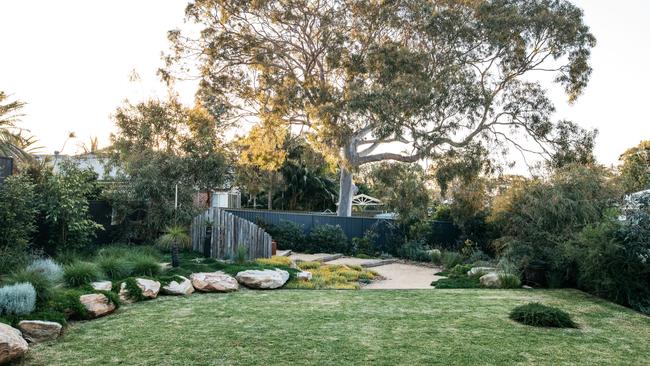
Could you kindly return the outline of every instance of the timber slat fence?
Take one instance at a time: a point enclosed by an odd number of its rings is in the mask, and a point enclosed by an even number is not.
[[[233,258],[239,247],[246,247],[249,259],[262,258],[270,258],[272,251],[271,236],[258,226],[252,222],[237,216],[220,208],[210,208],[193,219],[191,227],[192,245],[194,251],[203,252],[210,257],[222,259],[229,259]],[[204,247],[206,240],[206,228],[211,225],[211,235],[209,247]]]

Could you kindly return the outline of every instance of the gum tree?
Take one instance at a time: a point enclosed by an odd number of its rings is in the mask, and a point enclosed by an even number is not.
[[[426,157],[435,162],[468,154],[502,152],[510,146],[523,152],[551,156],[557,141],[572,141],[565,133],[575,132],[575,128],[557,129],[551,118],[554,108],[540,82],[548,72],[574,102],[587,84],[591,71],[588,61],[595,40],[584,23],[582,11],[565,0],[295,0],[271,1],[195,0],[186,7],[186,17],[192,31],[170,30],[171,50],[161,74],[168,82],[179,76],[199,78],[200,86],[197,95],[208,109],[220,115],[220,120],[234,124],[244,121],[263,122],[307,136],[314,147],[336,160],[340,168],[339,215],[349,216],[354,192],[353,175],[361,165],[388,160],[414,162]]]

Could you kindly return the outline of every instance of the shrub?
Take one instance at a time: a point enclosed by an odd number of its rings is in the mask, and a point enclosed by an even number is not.
[[[344,233],[341,227],[337,225],[337,226],[325,224],[326,225],[321,225],[314,228],[309,235],[308,240],[308,244],[306,247],[307,251],[312,252],[339,253],[343,253],[349,250],[347,238]]]
[[[26,175],[9,176],[0,186],[0,259],[0,274],[7,273],[25,264],[28,259],[27,246],[36,228],[37,204],[35,186]]]
[[[442,254],[440,250],[438,249],[434,249],[430,251],[431,258],[431,262],[435,265],[440,265],[442,261]]]
[[[149,276],[155,276],[161,272],[161,267],[159,262],[156,258],[146,255],[141,255],[137,256],[132,256],[132,269],[131,271],[132,275]]]
[[[109,279],[114,280],[125,278],[131,275],[133,264],[125,260],[120,258],[110,257],[103,257],[98,260],[97,264],[102,271]]]
[[[36,293],[38,305],[46,302],[50,297],[53,284],[42,272],[33,272],[26,269],[14,273],[8,277],[7,282],[16,284],[21,283],[28,283],[32,285]]]
[[[77,287],[91,283],[100,279],[101,274],[98,268],[95,264],[86,262],[75,262],[66,266],[65,265],[63,278],[66,285],[70,287]]]
[[[471,270],[472,266],[473,265],[465,264],[458,264],[452,268],[449,272],[449,277],[463,277],[467,276],[467,272]]]
[[[57,263],[51,259],[47,258],[48,259],[37,259],[31,262],[30,266],[27,266],[26,271],[32,272],[36,272],[40,273],[51,282],[55,283],[61,280],[63,276],[63,268]]]
[[[372,256],[376,254],[375,247],[375,242],[378,236],[375,232],[371,230],[367,230],[361,238],[356,237],[352,239],[353,252],[358,255],[360,254],[363,255]]]
[[[399,257],[415,261],[425,262],[429,262],[431,259],[431,255],[426,249],[420,241],[409,241],[400,248],[399,248],[397,253]]]
[[[519,277],[517,275],[508,273],[500,273],[499,276],[500,284],[500,288],[509,289],[520,288],[521,286],[521,281]]]
[[[435,286],[436,289],[452,289],[475,288],[482,288],[478,277],[458,276],[460,277],[453,277],[440,279],[431,283],[432,286]]]
[[[286,250],[289,249],[295,251],[305,251],[305,235],[302,226],[291,221],[281,220],[279,224],[277,225],[270,226],[267,230],[272,237],[277,243],[278,248]]]
[[[573,322],[569,314],[559,309],[538,303],[530,303],[516,307],[512,310],[509,317],[513,320],[523,324],[539,327],[574,328],[577,328],[577,324]]]
[[[36,292],[33,286],[29,283],[19,283],[0,288],[0,315],[4,314],[11,315],[22,315],[31,313],[34,310],[36,302]]]
[[[441,260],[442,264],[444,268],[449,269],[453,268],[454,267],[459,264],[463,264],[463,259],[461,255],[459,253],[450,251],[445,251],[442,253]]]

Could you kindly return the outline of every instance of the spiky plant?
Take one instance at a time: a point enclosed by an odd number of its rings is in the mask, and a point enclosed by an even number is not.
[[[176,225],[175,226],[171,226],[166,229],[165,234],[160,237],[157,242],[158,246],[165,249],[171,249],[172,267],[179,267],[179,248],[181,247],[185,248],[190,246],[191,242],[190,236],[187,233],[185,227]]]

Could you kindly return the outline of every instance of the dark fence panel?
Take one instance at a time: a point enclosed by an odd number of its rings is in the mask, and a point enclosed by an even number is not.
[[[389,225],[381,225],[387,228],[394,227],[392,219],[385,219],[366,217],[342,217],[313,213],[301,213],[277,211],[242,209],[227,209],[227,211],[232,213],[237,216],[253,222],[262,222],[268,224],[276,225],[283,221],[289,221],[301,225],[305,234],[308,234],[314,227],[327,224],[332,225],[339,225],[349,239],[363,237],[366,231],[374,228],[383,223]],[[448,222],[433,221],[433,230],[437,239],[435,243],[445,246],[452,245],[456,240],[458,236],[458,232],[454,225]],[[384,241],[389,240],[390,234],[384,231],[379,233],[379,238],[380,246]]]

